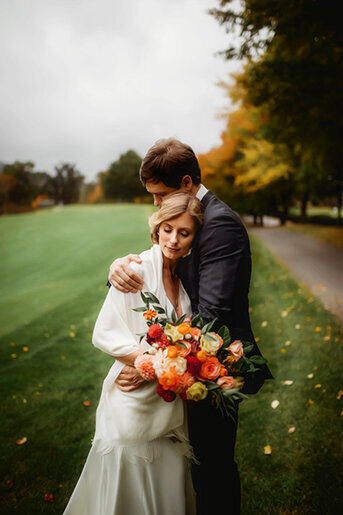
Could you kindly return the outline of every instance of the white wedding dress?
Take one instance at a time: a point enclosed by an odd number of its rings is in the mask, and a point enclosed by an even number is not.
[[[179,398],[172,402],[165,402],[156,392],[157,382],[153,381],[131,392],[121,392],[114,382],[124,365],[115,361],[104,381],[101,396],[96,414],[96,428],[92,446],[80,477],[63,515],[192,515],[196,512],[190,473],[190,449],[187,438],[184,404]],[[95,325],[92,344],[115,358],[128,355],[139,348],[146,350],[150,347],[144,339],[140,342],[137,334],[147,331],[147,326],[142,313],[134,312],[132,308],[143,306],[140,294],[123,294],[111,286]],[[162,278],[162,255],[159,245],[154,246],[141,254],[142,265],[132,264],[135,269],[144,279],[143,291],[149,291],[157,297],[170,316],[172,306],[164,290]],[[191,313],[190,301],[180,282],[180,299],[183,313]]]

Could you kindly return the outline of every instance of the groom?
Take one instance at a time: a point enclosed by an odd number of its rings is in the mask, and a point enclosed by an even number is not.
[[[155,205],[159,206],[164,198],[177,192],[186,192],[197,197],[203,204],[203,225],[194,242],[191,254],[178,263],[177,272],[191,300],[193,314],[200,313],[206,319],[218,318],[215,329],[225,324],[230,330],[232,338],[254,342],[253,354],[260,354],[251,329],[248,307],[248,295],[251,272],[251,256],[248,236],[244,226],[235,212],[202,185],[200,167],[192,149],[177,139],[159,140],[148,152],[141,165],[140,178],[147,191],[153,195]],[[195,403],[188,403],[189,438],[199,464],[193,464],[192,477],[197,496],[197,515],[208,515],[212,513],[240,514],[240,484],[237,466],[234,460],[234,450],[237,426],[229,419],[223,418],[218,410],[206,400]],[[142,280],[129,266],[131,261],[141,262],[139,256],[130,255],[112,262],[109,278],[114,287],[124,292],[135,291],[142,288]],[[132,367],[125,367],[116,382],[121,389],[127,391],[138,388],[143,380]],[[273,378],[267,366],[263,366],[250,382],[244,385],[243,393],[257,393],[265,379]],[[235,417],[238,422],[238,403]]]

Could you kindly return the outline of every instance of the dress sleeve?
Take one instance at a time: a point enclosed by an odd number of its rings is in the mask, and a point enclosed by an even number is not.
[[[128,318],[128,314],[134,305],[139,305],[137,294],[128,293],[126,294],[120,292],[111,286],[108,292],[107,296],[96,321],[92,341],[94,346],[107,353],[116,359],[125,356],[139,349],[139,346],[135,337],[135,328],[130,326]]]

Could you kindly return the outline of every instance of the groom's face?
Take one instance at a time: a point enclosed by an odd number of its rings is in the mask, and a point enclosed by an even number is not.
[[[189,187],[187,187],[187,181],[185,186],[182,180],[180,188],[174,188],[167,186],[161,181],[159,182],[147,181],[145,185],[146,189],[149,193],[153,195],[154,203],[155,206],[160,206],[163,200],[174,194],[178,192],[185,192],[189,193]]]

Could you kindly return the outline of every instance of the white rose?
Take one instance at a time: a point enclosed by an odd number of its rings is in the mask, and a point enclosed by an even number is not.
[[[186,359],[180,356],[178,356],[174,358],[167,357],[164,361],[164,370],[168,369],[168,370],[172,367],[174,367],[177,374],[181,375],[186,372],[187,368],[187,363]]]
[[[222,338],[220,336],[213,332],[209,332],[201,336],[200,341],[200,348],[205,351],[207,355],[211,356],[215,356],[220,347],[222,346],[223,342]]]

